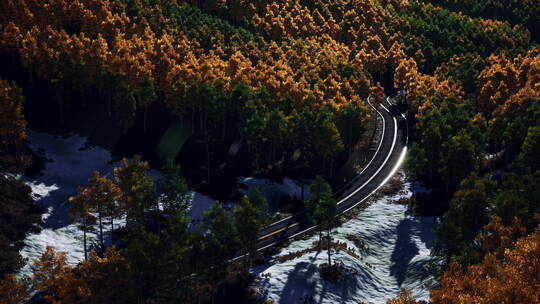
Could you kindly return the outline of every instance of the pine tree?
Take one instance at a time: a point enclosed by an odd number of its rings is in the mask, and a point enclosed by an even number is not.
[[[84,188],[85,196],[88,200],[87,204],[89,205],[90,210],[97,213],[99,224],[99,233],[101,249],[105,250],[103,235],[103,218],[108,214],[112,214],[114,209],[116,208],[116,200],[120,193],[118,187],[110,180],[105,177],[101,177],[99,171],[94,171],[91,178],[88,181],[88,185]]]
[[[186,212],[191,196],[188,192],[188,188],[181,174],[180,166],[174,164],[169,158],[166,162],[163,168],[163,176],[160,182],[161,190],[161,195],[160,199],[165,213],[169,215],[174,215],[177,211]]]
[[[126,214],[126,221],[128,226],[134,225],[144,225],[145,215],[145,211],[148,207],[153,206],[154,185],[152,179],[148,174],[149,166],[147,162],[143,162],[140,155],[135,155],[131,162],[124,158],[122,162],[123,166],[119,168],[114,168],[115,181],[120,191],[119,202],[121,207]]]
[[[320,109],[316,123],[314,142],[314,148],[323,159],[323,170],[325,170],[327,160],[330,160],[330,176],[332,176],[333,170],[333,157],[344,148],[339,132],[335,124],[333,113],[328,110],[330,109]]]
[[[242,199],[240,205],[236,206],[233,213],[236,229],[238,232],[238,238],[245,254],[247,254],[245,259],[247,268],[251,267],[251,261],[254,259],[257,252],[255,247],[259,237],[259,232],[267,222],[267,207],[266,200],[259,191],[256,189],[251,191],[250,195],[245,195]]]
[[[201,259],[202,267],[198,268],[202,272],[206,282],[210,284],[212,288],[216,288],[226,281],[227,267],[227,261],[235,255],[240,250],[241,246],[239,238],[239,234],[233,217],[216,202],[205,214],[203,222],[203,227],[207,232],[202,236],[201,245]]]
[[[10,82],[0,79],[0,143],[1,147],[12,146],[20,147],[26,137],[25,130],[27,122],[24,117],[23,106],[24,98],[22,94],[22,90],[13,82]]]
[[[323,230],[327,232],[327,241],[328,265],[331,266],[331,239],[330,234],[332,229],[341,225],[338,208],[336,201],[332,197],[332,188],[326,183],[322,177],[316,175],[316,177],[310,186],[310,197],[306,203],[306,214],[309,221],[314,225],[316,225],[319,232],[319,245],[321,245],[322,235]]]
[[[87,303],[91,304],[106,303],[131,303],[135,300],[133,296],[135,291],[132,278],[130,272],[130,268],[125,258],[121,255],[117,249],[113,246],[105,251],[103,256],[99,256],[95,251],[91,252],[89,260],[83,262],[75,269],[78,276],[76,283],[72,288],[72,293],[81,288],[88,290],[90,296]]]
[[[86,287],[80,285],[73,271],[73,267],[67,264],[67,257],[65,252],[58,253],[53,246],[47,246],[46,250],[39,259],[34,262],[35,271],[33,277],[36,282],[35,289],[45,294],[44,299],[50,303],[57,303],[59,302],[68,304],[83,303],[87,303],[91,295]]]
[[[93,200],[92,193],[87,189],[79,187],[77,195],[69,198],[68,214],[73,222],[79,224],[79,228],[83,231],[83,236],[84,256],[86,261],[88,256],[87,251],[87,231],[91,230],[91,226],[95,223],[96,219],[91,213],[92,204]]]
[[[158,289],[160,295],[165,298],[173,299],[182,303],[190,301],[193,295],[193,285],[188,276],[197,271],[193,264],[196,263],[197,257],[192,258],[191,254],[195,251],[193,246],[194,235],[199,233],[190,231],[189,226],[190,219],[186,215],[185,211],[177,210],[167,218],[167,227],[163,232],[161,241],[165,248],[162,253],[162,258],[163,268],[160,272],[160,285]]]
[[[0,79],[0,171],[16,173],[22,171],[29,164],[29,160],[23,156],[20,150],[23,143],[26,138],[25,130],[27,122],[24,116],[24,111],[23,107],[24,97],[21,90],[14,82],[10,82]]]
[[[147,121],[148,109],[153,102],[157,100],[157,96],[155,91],[154,84],[148,76],[144,76],[140,84],[138,89],[134,93],[138,105],[142,107],[144,112],[143,117],[143,132],[146,132],[147,125]]]

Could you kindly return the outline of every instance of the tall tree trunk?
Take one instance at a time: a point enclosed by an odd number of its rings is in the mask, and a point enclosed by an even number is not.
[[[100,238],[101,248],[104,252],[105,248],[103,238],[103,231],[102,222],[102,218],[101,205],[98,209],[99,229],[100,227]]]
[[[84,250],[84,254],[85,262],[87,259],[87,250],[86,233],[87,228],[86,224],[86,220],[83,220],[83,240]]]
[[[160,215],[159,200],[156,199],[156,207],[157,223],[157,233],[159,237],[161,231],[160,230]]]
[[[113,239],[114,233],[113,235],[114,227],[114,216],[111,215],[111,229],[110,233],[111,237],[111,241],[113,241]]]
[[[129,210],[126,210],[126,228],[129,227],[130,227],[130,223],[131,219]]]
[[[330,230],[328,230],[327,235],[327,246],[328,252],[327,250],[328,254],[328,265],[331,266],[331,245],[330,234]]]

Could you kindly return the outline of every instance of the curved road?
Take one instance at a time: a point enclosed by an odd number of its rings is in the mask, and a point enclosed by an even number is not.
[[[408,126],[405,116],[392,106],[387,97],[383,104],[377,105],[372,105],[368,96],[367,102],[381,118],[382,124],[382,134],[376,151],[372,159],[360,174],[356,177],[344,188],[334,195],[338,203],[338,209],[340,213],[346,212],[360,204],[366,200],[377,190],[387,182],[395,173],[403,161],[407,150],[408,138]],[[316,227],[310,225],[305,218],[305,211],[303,211],[273,223],[262,231],[257,246],[258,250],[263,250],[268,248],[311,230]]]

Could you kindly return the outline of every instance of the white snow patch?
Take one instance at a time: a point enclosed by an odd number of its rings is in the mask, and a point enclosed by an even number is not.
[[[32,196],[37,204],[46,210],[42,216],[44,223],[43,228],[38,234],[29,234],[24,241],[25,245],[20,253],[28,262],[18,274],[31,276],[33,262],[42,255],[48,245],[54,246],[58,252],[67,252],[68,264],[75,265],[84,259],[83,238],[83,232],[75,225],[70,223],[67,213],[67,202],[69,197],[77,194],[77,187],[86,185],[88,179],[96,169],[103,175],[113,179],[113,168],[122,165],[118,162],[112,163],[112,157],[109,151],[101,147],[88,145],[86,138],[78,135],[59,136],[46,133],[41,133],[29,130],[28,139],[32,149],[47,159],[43,173],[34,179],[23,178],[24,182],[32,188]],[[188,212],[195,222],[199,222],[203,218],[204,212],[210,208],[215,201],[209,197],[196,192],[191,192],[192,198]],[[91,231],[87,233],[87,245],[98,244],[98,235],[99,227],[96,223]],[[103,227],[106,244],[110,244],[109,232],[111,227],[107,218]],[[125,218],[114,220],[114,226],[117,228],[125,225]],[[161,175],[159,171],[152,170],[148,173],[155,181]]]
[[[426,299],[429,293],[424,285],[433,279],[427,271],[432,234],[431,229],[434,219],[429,217],[414,217],[405,215],[405,206],[394,204],[389,201],[396,197],[379,200],[335,232],[334,237],[355,249],[364,258],[360,261],[342,252],[334,254],[334,258],[355,269],[358,273],[352,280],[335,284],[324,282],[319,276],[317,265],[326,262],[326,252],[312,253],[282,264],[270,263],[252,270],[257,274],[271,274],[269,278],[257,278],[255,287],[268,290],[268,298],[281,303],[302,303],[301,298],[312,297],[319,303],[357,303],[361,301],[369,303],[381,303],[398,294],[400,287],[410,288],[415,296]],[[110,152],[102,148],[88,146],[86,138],[76,135],[60,136],[28,131],[30,146],[51,161],[46,162],[43,174],[32,180],[24,180],[32,189],[32,194],[37,204],[45,209],[43,230],[39,233],[28,235],[21,253],[29,262],[21,271],[21,275],[31,275],[33,261],[43,253],[47,245],[54,245],[58,251],[67,253],[69,264],[75,264],[83,259],[82,231],[68,221],[66,209],[68,197],[74,195],[78,186],[85,185],[92,172],[96,170],[112,178],[112,169],[120,164],[109,164],[111,157]],[[291,179],[284,179],[283,184],[273,183],[263,179],[243,178],[243,182],[249,187],[258,187],[267,197],[277,199],[285,195],[299,199],[301,194],[300,187]],[[215,201],[207,196],[193,192],[189,212],[195,221],[199,221]],[[307,240],[294,242],[278,255],[310,247],[316,237]],[[367,249],[363,250],[355,243],[346,239],[346,235],[355,235],[364,240]],[[97,242],[96,229],[87,234],[89,244]],[[125,221],[115,219],[115,226],[124,225]],[[104,232],[107,236],[111,225],[104,225]],[[407,194],[410,197],[410,184],[406,184]]]
[[[498,156],[497,153],[493,154],[486,153],[485,155],[484,153],[483,159],[486,160],[491,160],[497,157]]]
[[[277,303],[369,303],[383,303],[399,294],[400,288],[409,288],[417,298],[426,300],[429,295],[428,287],[434,280],[429,270],[430,252],[431,242],[434,238],[431,231],[435,218],[431,217],[418,217],[406,215],[406,206],[392,202],[402,197],[411,197],[410,184],[405,185],[406,194],[383,198],[372,204],[357,216],[333,232],[333,239],[347,243],[348,247],[353,248],[362,257],[361,261],[343,252],[333,253],[333,261],[342,262],[356,272],[348,280],[333,284],[321,278],[317,266],[328,261],[326,251],[306,254],[298,258],[281,263],[275,261],[251,270],[257,275],[254,286],[264,298],[273,300]],[[276,257],[311,247],[319,236],[314,236],[306,240],[295,241],[279,253]],[[364,248],[356,242],[349,240],[346,236],[354,236],[364,241]]]
[[[210,197],[200,193],[191,191],[190,194],[192,198],[188,205],[188,213],[191,218],[190,228],[193,229],[197,227],[204,217],[204,213],[211,208],[215,201]]]
[[[267,199],[271,203],[278,203],[280,200],[285,199],[300,200],[302,187],[295,181],[289,178],[284,178],[282,183],[273,182],[267,179],[262,179],[251,177],[240,177],[238,182],[245,184],[249,189],[253,188],[257,188]],[[306,181],[304,188],[304,197],[309,197],[309,188],[308,186],[310,181]],[[243,193],[247,193],[247,190],[241,190]]]
[[[37,205],[44,208],[45,212],[42,216],[44,223],[40,233],[27,235],[21,254],[28,261],[21,271],[19,275],[31,275],[33,261],[40,257],[48,245],[54,246],[58,251],[67,253],[68,264],[76,264],[84,258],[84,253],[82,243],[82,231],[75,225],[70,223],[67,213],[67,199],[76,194],[78,186],[84,186],[94,170],[100,171],[102,175],[112,177],[112,169],[116,164],[109,164],[111,157],[110,152],[100,147],[88,145],[85,137],[74,135],[58,136],[29,130],[27,133],[31,148],[46,159],[45,167],[42,174],[31,180],[23,177],[23,181],[31,187],[33,197]],[[97,243],[97,237],[98,225],[94,225],[94,232],[87,233],[88,244]],[[124,225],[125,221],[118,218],[115,222],[115,227]],[[111,225],[104,225],[104,235],[108,235]]]

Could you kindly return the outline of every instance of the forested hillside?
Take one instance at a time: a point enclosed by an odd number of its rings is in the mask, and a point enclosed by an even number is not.
[[[30,298],[47,303],[261,303],[251,289],[249,268],[257,262],[255,246],[261,229],[269,223],[267,200],[257,191],[247,193],[230,212],[218,203],[211,208],[198,229],[192,229],[186,212],[189,188],[205,191],[225,201],[238,176],[291,176],[302,181],[322,175],[335,189],[350,177],[339,174],[351,156],[368,151],[376,131],[376,115],[365,101],[369,95],[376,108],[390,95],[408,118],[411,142],[405,165],[408,178],[430,190],[414,196],[410,212],[439,216],[433,260],[443,265],[439,288],[432,290],[432,303],[490,303],[503,297],[522,303],[540,303],[537,280],[532,279],[540,267],[538,252],[540,205],[540,6],[539,0],[516,1],[322,0],[4,0],[0,8],[0,145],[0,274],[6,278],[0,283],[0,303],[19,303]],[[80,132],[127,154],[134,160],[125,159],[110,178],[96,172],[69,200],[69,217],[84,233],[85,261],[74,267],[67,264],[65,255],[50,247],[36,264],[30,289],[12,275],[23,265],[19,253],[26,232],[38,229],[41,220],[27,188],[17,177],[31,171],[32,155],[25,143],[27,126],[57,133]],[[163,132],[176,121],[180,121],[187,138],[172,159],[161,159],[155,149]],[[116,246],[106,248],[102,228],[120,218],[125,219],[126,227],[115,229]],[[100,244],[97,251],[87,250],[86,233],[94,223],[100,227]],[[315,179],[329,202],[332,188],[319,178]],[[157,181],[149,176],[149,168],[162,168],[163,176]],[[392,303],[414,303],[406,291]],[[225,263],[240,252],[252,254],[232,264]],[[505,281],[514,281],[514,292],[502,287]]]

